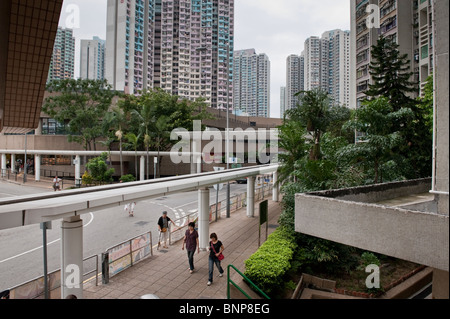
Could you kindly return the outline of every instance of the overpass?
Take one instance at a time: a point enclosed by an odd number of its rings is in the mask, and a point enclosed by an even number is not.
[[[62,219],[61,226],[61,288],[62,299],[72,294],[79,298],[83,298],[83,287],[82,276],[74,276],[73,269],[83,269],[83,232],[81,215],[88,212],[94,212],[113,207],[120,206],[133,201],[141,201],[162,196],[181,192],[198,190],[199,230],[199,244],[201,249],[207,249],[209,238],[209,210],[210,186],[243,178],[247,178],[247,214],[249,218],[254,217],[254,208],[255,178],[259,175],[273,174],[273,182],[277,184],[277,176],[278,164],[260,166],[253,168],[242,168],[225,171],[204,173],[180,177],[173,177],[156,180],[134,182],[125,184],[100,186],[91,188],[70,190],[58,193],[30,195],[4,199],[0,200],[0,230],[13,228],[36,224]],[[279,192],[278,187],[274,187],[273,200],[278,201]],[[73,282],[74,278],[79,281]]]

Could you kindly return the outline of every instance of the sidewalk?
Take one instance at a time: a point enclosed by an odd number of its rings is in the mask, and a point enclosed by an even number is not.
[[[38,182],[35,181],[35,176],[33,175],[28,174],[27,177],[27,182],[23,184],[23,174],[19,174],[17,177],[17,181],[15,181],[13,177],[9,179],[5,178],[0,179],[0,181],[6,183],[10,183],[23,186],[27,186],[47,189],[52,190],[53,190],[53,177],[41,177],[41,180]],[[64,185],[62,189],[63,190],[65,190],[71,187],[74,187],[74,181],[66,180],[64,180]]]
[[[255,218],[247,218],[245,208],[233,213],[229,219],[224,218],[215,223],[210,224],[210,233],[215,232],[225,247],[224,254],[225,258],[222,262],[222,267],[225,272],[223,277],[218,277],[219,273],[216,267],[214,271],[214,277],[212,286],[207,286],[208,278],[208,257],[209,253],[205,252],[196,253],[194,257],[195,272],[190,275],[186,250],[182,251],[182,241],[177,242],[167,250],[158,251],[153,248],[153,256],[111,278],[109,284],[102,286],[101,279],[98,286],[92,281],[84,285],[84,299],[139,299],[142,295],[154,294],[163,299],[227,299],[227,265],[232,264],[242,272],[245,271],[244,261],[258,249],[258,235],[259,213],[258,204],[255,204]],[[281,204],[269,200],[269,234],[275,230],[278,225],[277,221],[281,213]],[[261,243],[265,242],[265,224],[261,231]],[[236,280],[240,277],[233,270],[231,278]]]

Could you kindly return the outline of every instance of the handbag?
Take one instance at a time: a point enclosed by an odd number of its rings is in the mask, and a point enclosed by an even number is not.
[[[224,258],[224,256],[221,252],[217,258],[220,260],[218,261],[222,261]],[[211,241],[211,246],[215,254],[217,254],[217,252],[216,252],[213,244],[212,243]]]

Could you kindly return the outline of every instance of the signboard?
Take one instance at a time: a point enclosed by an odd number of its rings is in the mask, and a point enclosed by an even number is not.
[[[268,233],[268,200],[264,200],[266,201],[262,201],[259,205],[259,213],[260,217],[259,228],[258,247],[260,247],[261,227],[265,222],[266,224],[266,239],[267,241]]]

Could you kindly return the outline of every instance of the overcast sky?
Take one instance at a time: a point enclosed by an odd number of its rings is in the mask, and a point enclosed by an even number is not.
[[[235,50],[254,48],[257,53],[266,53],[271,61],[271,117],[280,117],[280,87],[286,85],[286,58],[291,54],[300,54],[304,47],[304,41],[311,36],[321,36],[323,32],[335,29],[350,30],[350,0],[235,0]],[[79,77],[79,39],[90,39],[94,36],[98,36],[102,39],[106,39],[106,8],[107,0],[65,0],[60,21],[60,26],[67,27],[73,27],[76,40],[76,53],[75,76]],[[76,10],[79,10],[79,22],[77,18]]]

